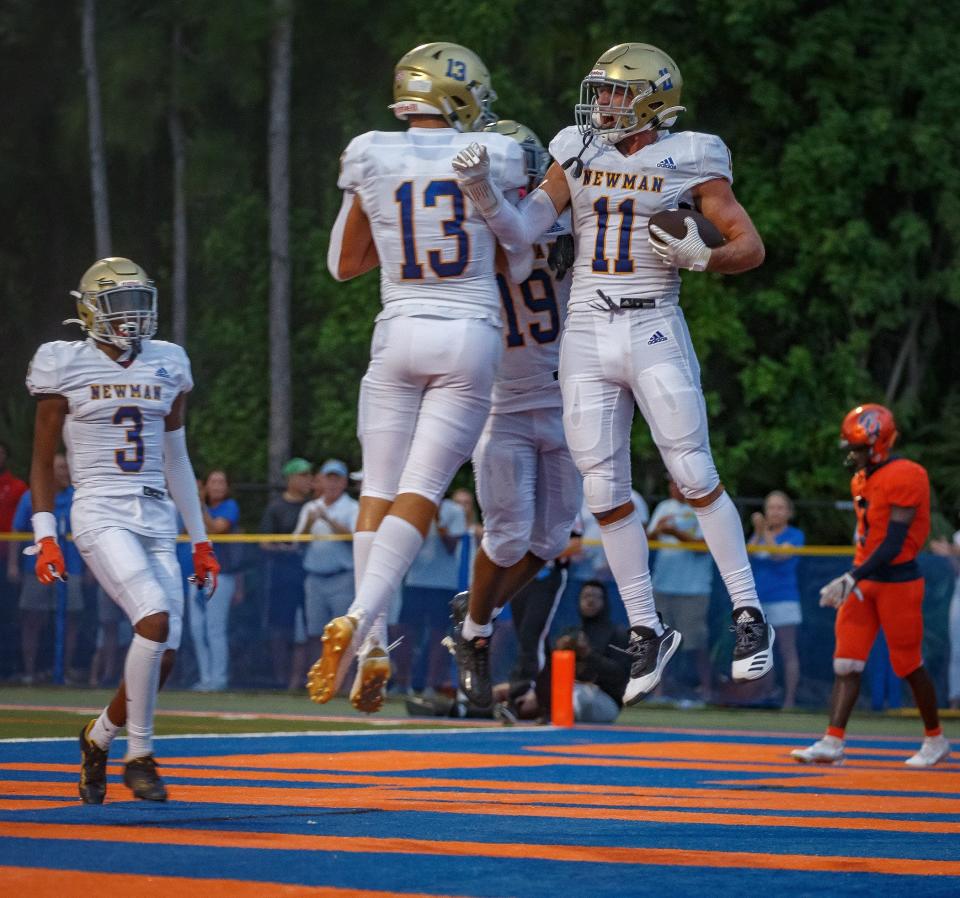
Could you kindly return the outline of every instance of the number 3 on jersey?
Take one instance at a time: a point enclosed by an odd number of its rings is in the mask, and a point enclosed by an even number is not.
[[[533,321],[528,324],[531,337],[539,344],[546,344],[556,341],[560,331],[560,323],[555,291],[549,274],[541,269],[535,269],[527,280],[519,285],[525,306],[531,313],[547,313],[550,326],[545,326],[545,322]],[[515,348],[525,345],[525,339],[519,328],[517,315],[509,285],[502,274],[496,276],[507,326],[507,348]],[[543,296],[534,297],[534,284],[541,285]]]
[[[431,181],[423,192],[423,205],[425,209],[436,207],[440,199],[449,198],[454,216],[442,221],[442,236],[456,239],[456,257],[451,260],[444,259],[441,250],[431,248],[427,253],[427,260],[434,274],[440,278],[456,277],[462,275],[467,266],[469,258],[469,236],[462,227],[465,216],[464,197],[455,179]],[[403,246],[403,263],[401,267],[401,279],[406,280],[422,280],[424,276],[424,266],[417,258],[413,181],[404,181],[395,192],[395,198],[400,207],[399,214]]]
[[[117,409],[112,420],[114,424],[121,425],[128,422],[133,426],[126,427],[126,440],[132,446],[115,450],[115,461],[118,467],[125,473],[137,473],[143,468],[145,457],[145,448],[141,433],[143,424],[142,413],[138,406],[122,406]]]

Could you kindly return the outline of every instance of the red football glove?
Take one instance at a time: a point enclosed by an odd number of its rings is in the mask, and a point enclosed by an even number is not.
[[[217,560],[210,542],[202,542],[195,545],[193,551],[193,563],[194,571],[193,582],[197,584],[198,588],[206,590],[208,598],[212,596],[217,586],[221,566]]]
[[[58,580],[64,583],[68,578],[65,568],[64,556],[56,539],[52,537],[43,537],[36,547],[37,560],[35,566],[36,575],[40,583],[47,585],[52,584]]]

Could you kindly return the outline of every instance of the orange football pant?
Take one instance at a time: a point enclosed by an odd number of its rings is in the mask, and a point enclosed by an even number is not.
[[[835,623],[836,643],[834,657],[864,661],[868,658],[879,628],[883,629],[889,651],[891,666],[898,677],[906,677],[922,665],[922,646],[923,630],[922,605],[925,581],[921,578],[901,583],[893,583],[863,580],[857,584],[863,600],[852,591],[838,612]]]

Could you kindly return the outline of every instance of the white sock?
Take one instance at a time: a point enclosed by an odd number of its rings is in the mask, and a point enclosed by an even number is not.
[[[424,538],[413,524],[396,515],[387,515],[377,531],[369,553],[364,574],[355,598],[347,613],[360,615],[359,635],[361,642],[374,624],[377,617],[386,613],[389,603],[423,544]]]
[[[628,516],[600,528],[602,545],[607,561],[618,587],[631,627],[640,626],[653,629],[658,636],[664,631],[656,612],[648,563],[649,553],[647,538],[642,524],[636,512],[631,512]]]
[[[155,642],[135,634],[127,653],[124,668],[124,679],[127,702],[127,748],[124,761],[152,754],[153,720],[159,685],[161,660],[166,647],[164,643]]]
[[[112,742],[122,727],[115,724],[110,720],[106,708],[91,727],[88,738],[103,750],[109,750]]]
[[[367,566],[370,550],[376,535],[376,531],[358,531],[353,534],[353,552],[355,593],[359,592],[360,584]]]
[[[760,608],[753,575],[746,548],[741,521],[735,506],[727,493],[723,492],[711,505],[704,507],[694,507],[705,540],[722,577],[735,610],[744,607]]]
[[[468,613],[468,614],[463,624],[461,633],[464,640],[469,640],[479,636],[488,637],[492,635],[493,631],[493,625],[492,620],[486,624],[477,624]]]

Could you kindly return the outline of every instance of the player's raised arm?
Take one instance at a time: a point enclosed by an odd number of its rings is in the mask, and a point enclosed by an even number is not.
[[[554,222],[570,201],[569,187],[562,169],[555,163],[551,166],[543,183],[515,207],[505,200],[503,193],[490,177],[490,160],[486,146],[474,143],[454,157],[452,164],[462,191],[477,207],[507,253],[518,252],[537,241]]]
[[[48,584],[57,579],[66,579],[64,557],[57,541],[57,524],[53,513],[56,488],[53,467],[54,459],[60,443],[62,430],[68,407],[67,399],[60,395],[47,394],[39,396],[35,419],[34,439],[30,477],[33,515],[32,522],[37,550],[36,574],[41,583]]]
[[[170,495],[182,517],[193,546],[194,579],[198,586],[206,589],[208,598],[215,592],[220,567],[208,538],[196,483],[196,478],[186,445],[185,427],[186,393],[180,392],[165,419],[164,446],[164,473]]]

